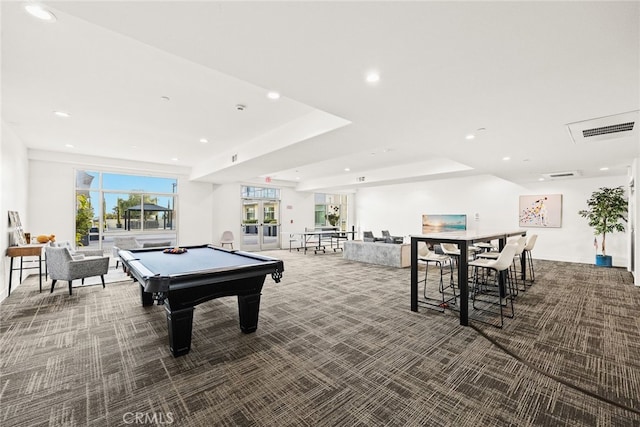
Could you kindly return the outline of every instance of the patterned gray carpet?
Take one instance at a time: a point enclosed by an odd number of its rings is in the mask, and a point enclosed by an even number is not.
[[[0,426],[113,426],[138,425],[224,426],[640,426],[640,290],[632,285],[631,275],[624,270],[597,268],[589,265],[536,261],[536,284],[517,298],[515,319],[507,319],[503,330],[472,321],[474,327],[460,327],[455,311],[443,314],[423,308],[417,313],[409,311],[409,269],[398,269],[344,261],[339,254],[317,255],[274,251],[265,254],[285,259],[284,279],[277,285],[268,277],[263,292],[258,332],[250,335],[240,333],[236,297],[214,300],[196,307],[191,353],[175,359],[168,351],[166,319],[163,307],[140,307],[138,286],[128,281],[76,288],[71,298],[63,285],[52,294],[38,291],[37,280],[31,277],[0,305]]]

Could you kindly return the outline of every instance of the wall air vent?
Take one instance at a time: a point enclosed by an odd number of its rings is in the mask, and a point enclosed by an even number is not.
[[[638,126],[634,126],[638,121],[640,109],[630,112],[609,116],[578,122],[570,123],[566,125],[569,134],[573,142],[590,142],[629,137],[637,137],[638,133]]]
[[[564,172],[557,172],[542,174],[546,179],[559,179],[576,177],[581,176],[581,175],[580,171],[566,171]]]
[[[231,159],[232,163],[235,163],[237,160],[237,154],[233,154]]]
[[[357,177],[357,182],[363,182],[365,181],[365,177],[363,176],[361,177]]]

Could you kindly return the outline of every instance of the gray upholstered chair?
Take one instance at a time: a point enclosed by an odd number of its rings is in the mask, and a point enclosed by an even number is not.
[[[383,230],[381,231],[384,241],[388,243],[402,244],[404,242],[404,238],[401,236],[392,236],[388,230]]]
[[[81,259],[85,257],[95,256],[101,257],[104,255],[102,249],[95,249],[81,248],[77,249],[68,241],[58,241],[56,242],[51,242],[50,246],[56,247],[60,247],[67,248],[74,259]]]
[[[142,245],[137,241],[135,237],[114,237],[113,256],[116,261],[116,268],[118,268],[119,262],[120,260],[118,252],[120,250],[126,250],[137,249],[142,248]]]
[[[72,295],[72,281],[76,279],[83,279],[87,277],[100,276],[103,288],[105,287],[104,276],[108,272],[109,262],[109,257],[85,257],[81,259],[74,259],[68,249],[64,247],[57,247],[50,246],[45,247],[46,263],[49,274],[52,280],[51,291],[52,293],[57,280],[64,280],[68,281],[69,291],[69,295]]]
[[[363,231],[363,241],[368,242],[376,242],[380,241],[384,242],[385,240],[386,239],[382,238],[375,237],[371,231]]]

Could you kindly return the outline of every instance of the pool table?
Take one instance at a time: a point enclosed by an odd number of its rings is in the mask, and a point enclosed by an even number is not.
[[[190,352],[194,306],[219,297],[237,296],[238,301],[240,329],[245,333],[254,332],[257,328],[261,291],[267,274],[270,274],[277,284],[281,279],[284,266],[282,261],[274,258],[236,250],[230,250],[209,245],[183,247],[187,251],[181,254],[165,253],[166,248],[158,248],[122,250],[118,253],[128,274],[140,285],[142,306],[150,306],[156,301],[165,307],[167,319],[170,350],[174,357],[181,356]]]

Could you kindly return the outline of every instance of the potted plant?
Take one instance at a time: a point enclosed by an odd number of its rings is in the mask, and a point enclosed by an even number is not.
[[[93,224],[93,217],[94,211],[88,197],[83,194],[78,194],[77,197],[76,228],[76,246],[89,246],[89,231]]]
[[[618,231],[624,232],[625,228],[621,221],[627,222],[628,203],[624,196],[624,190],[622,186],[619,187],[611,188],[602,187],[598,190],[593,192],[591,196],[587,201],[588,208],[577,212],[583,217],[587,218],[590,226],[594,228],[594,235],[602,235],[601,255],[596,254],[596,265],[612,267],[612,257],[606,254],[606,234]],[[594,240],[594,245],[598,250],[597,240],[597,236]]]

